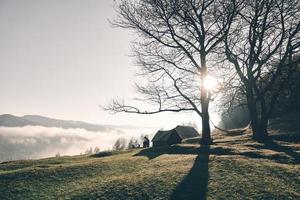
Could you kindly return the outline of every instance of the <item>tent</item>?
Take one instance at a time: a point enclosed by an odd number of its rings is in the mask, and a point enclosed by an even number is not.
[[[200,136],[198,132],[197,132],[195,128],[188,126],[177,126],[173,129],[165,131],[159,130],[155,135],[152,140],[153,144],[153,147],[163,146],[168,145],[177,144],[182,142],[182,140],[190,138],[198,137]]]

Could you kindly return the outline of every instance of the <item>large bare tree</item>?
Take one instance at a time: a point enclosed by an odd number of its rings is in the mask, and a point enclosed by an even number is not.
[[[282,90],[288,82],[295,68],[294,58],[300,50],[300,8],[298,0],[236,0],[232,0],[236,5],[238,1],[240,6],[237,10],[234,20],[230,21],[231,25],[224,40],[225,51],[226,57],[237,73],[241,84],[239,88],[245,96],[254,137],[256,139],[263,139],[267,137],[267,130],[268,120],[275,109],[275,104]]]
[[[144,114],[153,114],[163,112],[195,111],[202,119],[202,138],[201,142],[209,145],[212,141],[209,120],[209,105],[211,97],[211,91],[207,88],[205,83],[209,74],[215,67],[213,60],[214,55],[226,34],[233,15],[231,13],[233,5],[230,1],[223,0],[122,0],[115,6],[120,18],[113,23],[119,27],[132,30],[138,35],[137,39],[133,43],[133,52],[137,59],[137,63],[141,68],[141,75],[147,77],[148,84],[142,86],[137,84],[137,91],[143,96],[139,100],[153,104],[157,106],[154,110],[145,110],[138,107],[126,104],[122,101],[118,100],[114,100],[106,109],[116,112],[122,112]]]

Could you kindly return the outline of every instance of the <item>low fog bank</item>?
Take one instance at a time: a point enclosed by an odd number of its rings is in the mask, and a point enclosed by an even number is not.
[[[82,129],[68,129],[51,127],[35,126],[26,126],[24,127],[0,127],[0,162],[24,159],[35,159],[48,157],[52,157],[59,153],[61,155],[77,155],[83,153],[88,149],[98,147],[101,151],[110,150],[117,139],[122,138],[128,140],[133,137],[138,138],[143,134],[147,134],[151,137],[154,133],[155,130],[147,129],[115,129],[108,132],[93,132]]]

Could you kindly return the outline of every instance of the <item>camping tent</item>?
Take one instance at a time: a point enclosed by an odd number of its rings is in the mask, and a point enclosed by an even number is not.
[[[155,135],[152,140],[153,144],[153,147],[155,147],[167,145],[177,144],[182,142],[182,140],[199,136],[199,134],[195,129],[195,128],[187,126],[178,126],[173,129],[165,131],[159,130]]]

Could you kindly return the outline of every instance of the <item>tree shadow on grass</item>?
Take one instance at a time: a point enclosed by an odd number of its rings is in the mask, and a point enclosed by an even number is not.
[[[208,166],[209,160],[209,154],[210,146],[204,146],[200,147],[202,153],[197,156],[194,162],[193,166],[190,171],[182,181],[177,185],[170,198],[172,200],[183,200],[181,199],[190,200],[202,200],[206,199],[207,190],[209,177],[209,170]]]
[[[186,146],[175,145],[171,146],[167,146],[154,148],[149,148],[141,150],[141,151],[134,155],[135,156],[144,156],[151,160],[164,154],[181,154],[194,155],[205,154],[224,155],[231,154],[232,149],[228,148],[218,147],[211,148],[207,148],[207,146],[199,146],[201,147],[195,146]]]
[[[266,140],[268,141],[264,142],[264,146],[268,149],[279,152],[283,152],[292,157],[299,160],[300,158],[300,153],[299,153],[296,151],[291,147],[283,145],[281,145],[273,140]]]
[[[189,172],[184,178],[176,187],[171,195],[170,199],[175,200],[185,200],[206,199],[206,195],[209,176],[209,171],[208,166],[210,153],[217,154],[226,154],[228,150],[218,147],[210,150],[210,146],[191,147],[187,146],[181,146],[175,145],[173,146],[168,146],[164,147],[154,148],[145,149],[136,154],[135,156],[145,156],[149,159],[153,159],[161,155],[166,154],[188,154],[197,155],[195,160],[193,166]]]
[[[252,147],[257,149],[259,150],[266,149],[274,151],[279,153],[283,153],[291,157],[291,162],[297,164],[299,164],[300,162],[300,154],[291,147],[289,146],[281,145],[277,142],[271,139],[263,141],[259,144],[248,144],[244,146],[247,146]],[[282,158],[280,156],[276,156],[279,157],[275,160],[280,161]]]
[[[274,141],[270,140],[262,143],[252,144],[245,144],[245,147],[251,145],[252,149],[240,151],[233,147],[209,146],[202,146],[198,147],[192,146],[181,146],[177,145],[157,148],[150,148],[142,150],[134,156],[144,156],[149,158],[147,159],[154,159],[164,154],[188,154],[197,155],[193,166],[189,172],[184,178],[176,187],[171,195],[170,199],[175,200],[192,200],[196,199],[201,200],[206,198],[207,189],[209,177],[209,170],[208,166],[209,162],[209,155],[242,156],[258,159],[265,159],[276,162],[281,163],[299,163],[299,153],[295,151],[291,147],[280,145]],[[273,155],[265,154],[261,150],[268,149],[277,152],[286,154],[277,154]],[[286,156],[288,154],[290,158]]]
[[[144,156],[150,159],[154,159],[164,154],[191,154],[196,155],[208,153],[211,155],[222,155],[243,156],[256,159],[267,159],[278,163],[293,164],[300,164],[300,153],[293,148],[288,146],[282,145],[272,140],[267,140],[259,143],[249,144],[242,144],[246,147],[252,147],[247,150],[244,149],[240,150],[239,147],[230,146],[233,144],[232,141],[228,141],[228,144],[226,147],[222,146],[218,146],[212,145],[207,151],[203,147],[187,146],[182,146],[176,145],[156,148],[152,148],[144,149],[134,155],[137,156]],[[270,150],[278,153],[268,154],[261,150]],[[227,142],[220,142],[225,146]]]
[[[255,141],[251,139],[240,141],[241,140],[235,141],[236,140],[230,141],[232,140],[226,141],[222,141],[215,143],[218,144],[225,145],[231,149],[233,151],[228,151],[228,155],[238,155],[245,156],[251,158],[262,159],[266,159],[279,163],[283,163],[288,164],[290,163],[295,164],[299,164],[300,162],[300,151],[297,151],[296,147],[284,145],[280,144],[277,139],[274,139],[272,135],[269,139],[261,141]],[[239,147],[229,147],[232,145],[237,145],[235,144],[239,144],[243,145],[240,147],[251,147],[247,150],[243,150],[241,151],[240,152]],[[267,154],[262,151],[264,150],[270,150],[277,153],[270,154]]]
[[[269,137],[273,140],[288,142],[293,143],[300,143],[300,134],[298,132],[300,131],[298,131],[294,133],[284,134],[280,134],[272,135]]]

